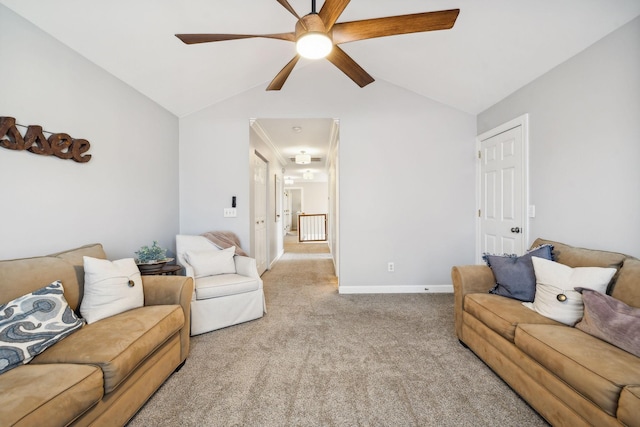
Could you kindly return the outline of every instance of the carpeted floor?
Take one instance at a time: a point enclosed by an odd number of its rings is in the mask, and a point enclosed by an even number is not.
[[[192,338],[191,353],[183,369],[173,375],[130,422],[130,427],[169,426],[547,426],[540,417],[471,352],[460,345],[454,334],[453,317],[453,294],[339,295],[327,246],[322,244],[298,244],[288,237],[284,256],[263,276],[268,313],[261,319]]]

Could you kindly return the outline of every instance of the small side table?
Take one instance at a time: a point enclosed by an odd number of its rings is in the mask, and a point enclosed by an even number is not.
[[[173,264],[167,264],[163,266],[161,270],[153,272],[141,272],[141,275],[178,275],[178,273],[182,271],[182,266]]]

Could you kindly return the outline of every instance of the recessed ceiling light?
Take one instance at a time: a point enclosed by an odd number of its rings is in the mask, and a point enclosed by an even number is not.
[[[293,126],[292,128],[293,132],[298,133],[300,133],[302,130],[303,129],[299,126]]]

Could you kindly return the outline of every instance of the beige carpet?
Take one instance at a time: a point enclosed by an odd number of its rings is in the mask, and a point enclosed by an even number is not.
[[[130,427],[167,426],[542,426],[547,425],[532,409],[455,338],[453,323],[453,296],[449,294],[383,295],[339,295],[331,261],[325,244],[298,244],[288,237],[284,257],[264,277],[268,313],[261,319],[192,338],[191,354],[182,370],[172,375],[130,423]]]

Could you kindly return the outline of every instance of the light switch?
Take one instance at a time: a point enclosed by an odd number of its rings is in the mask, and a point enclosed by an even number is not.
[[[535,218],[536,213],[535,210],[535,205],[529,205],[528,208],[528,217],[531,218]]]
[[[237,212],[236,208],[224,208],[224,217],[237,217]]]

